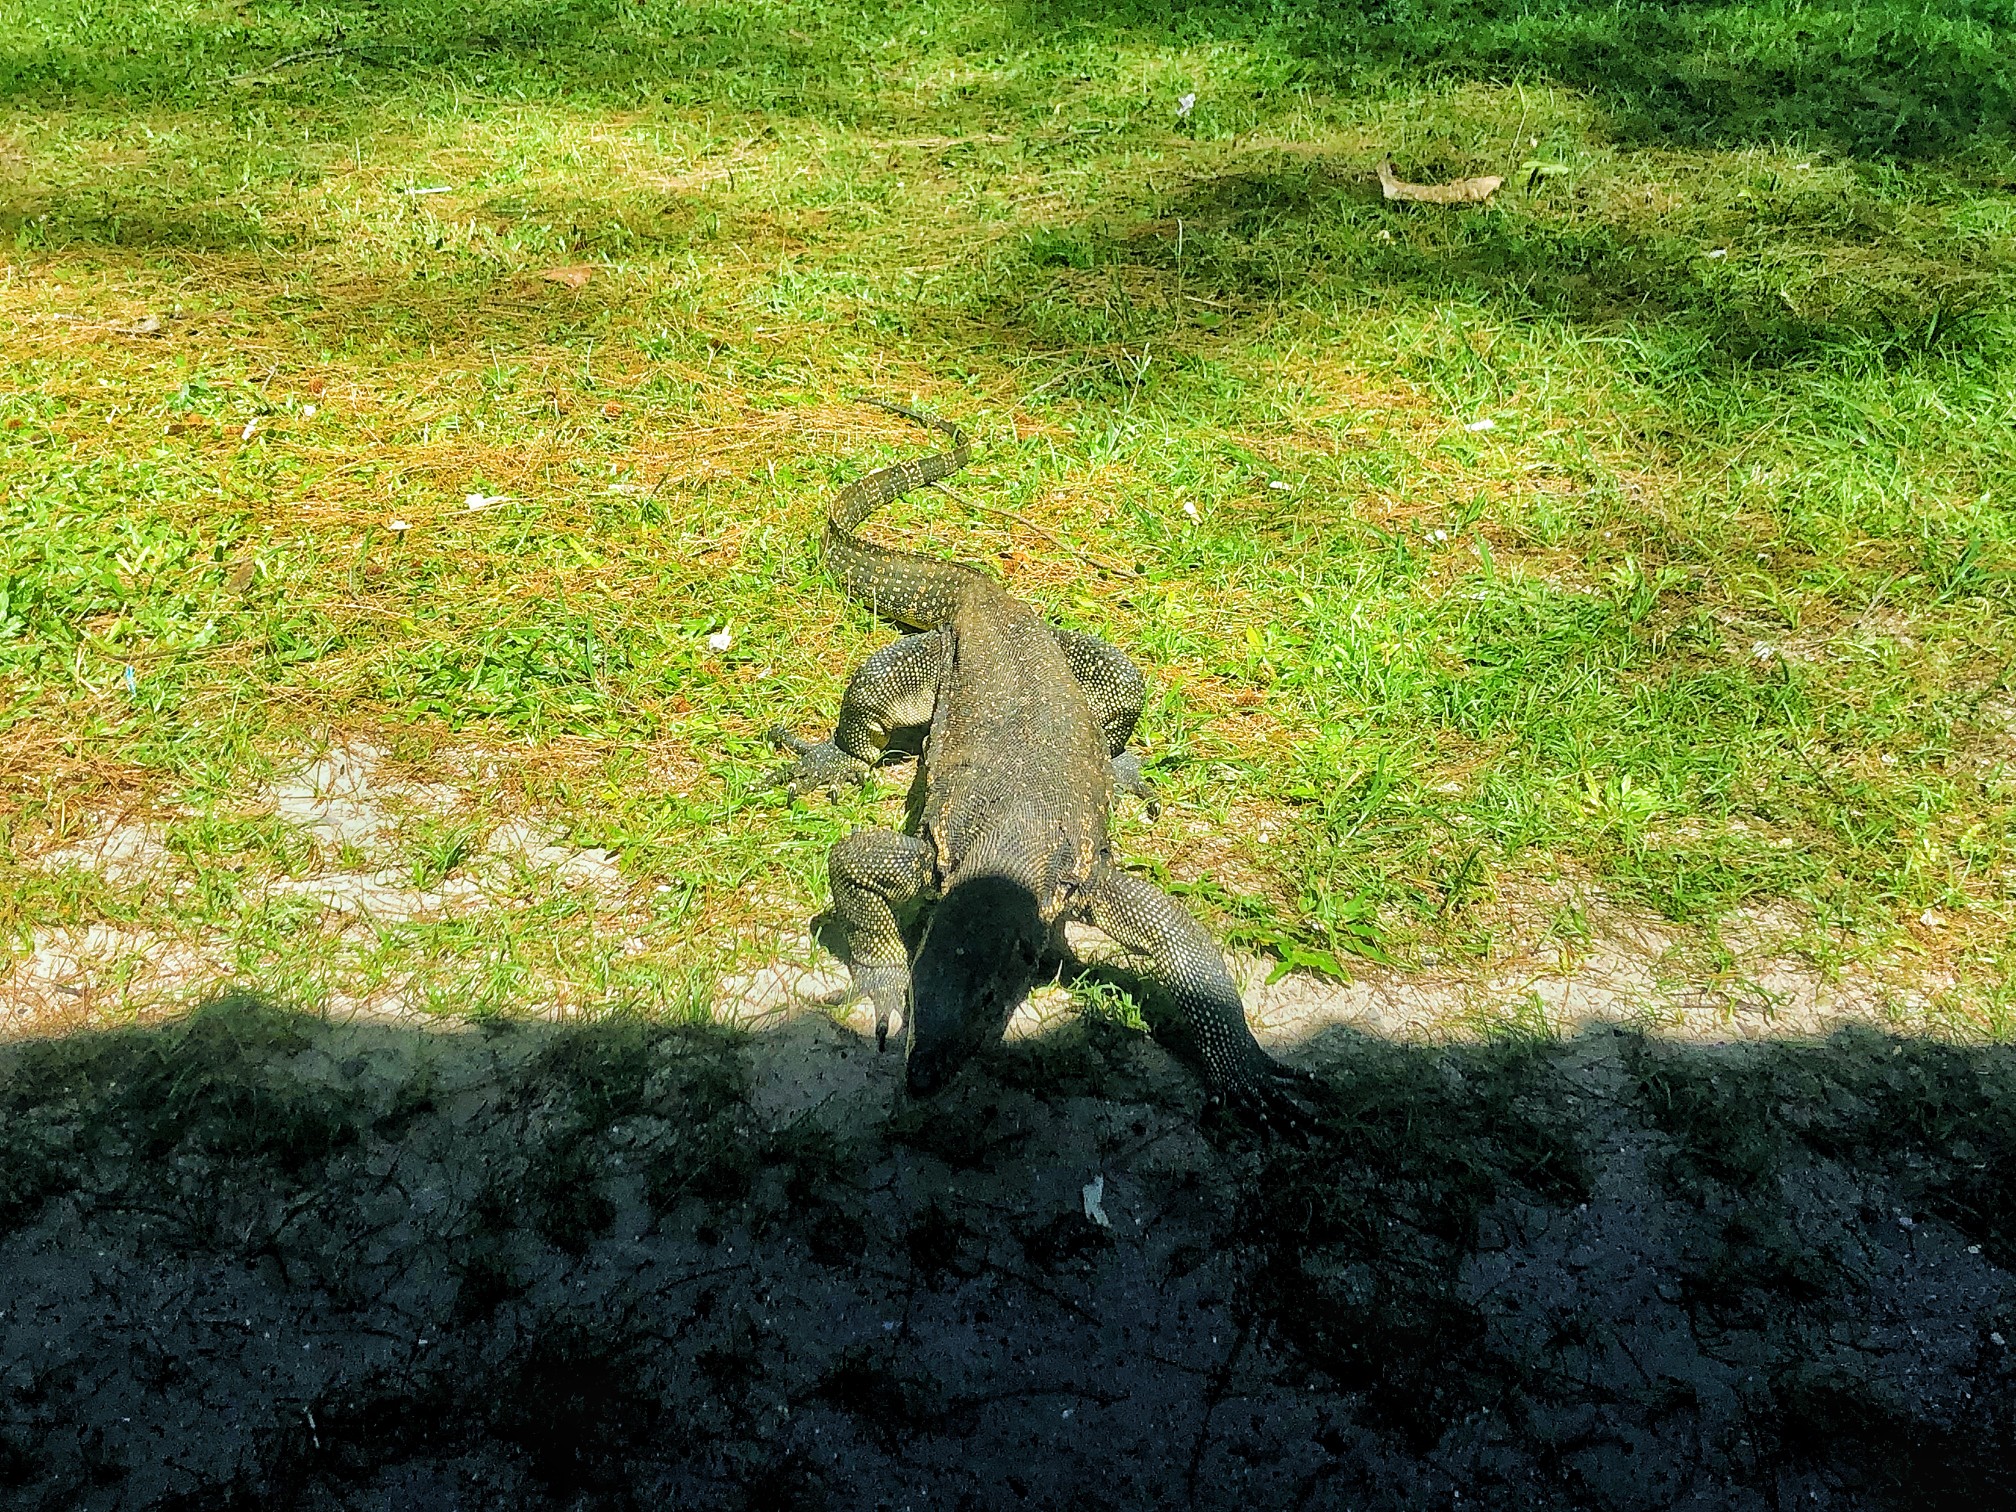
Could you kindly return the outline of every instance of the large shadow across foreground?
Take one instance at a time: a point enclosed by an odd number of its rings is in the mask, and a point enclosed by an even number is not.
[[[488,1507],[1990,1507],[2016,1496],[2016,1055],[1853,1035],[1819,1046],[1691,1051],[1606,1032],[1570,1044],[1430,1050],[1327,1041],[1313,1047],[1336,1091],[1335,1126],[1303,1149],[1195,1128],[1195,1084],[1163,1051],[1099,1022],[1000,1052],[942,1103],[889,1111],[896,1066],[817,1017],[754,1039],[631,1023],[442,1034],[320,1023],[243,999],[213,1004],[179,1027],[14,1046],[0,1058],[0,1498],[13,1508]],[[1099,1175],[1109,1228],[1088,1218],[1081,1188]]]

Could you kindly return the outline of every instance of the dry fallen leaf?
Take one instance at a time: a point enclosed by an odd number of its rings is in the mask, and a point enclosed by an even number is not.
[[[1469,178],[1438,185],[1421,185],[1400,180],[1395,176],[1390,159],[1381,161],[1378,170],[1384,198],[1388,200],[1448,205],[1484,202],[1503,184],[1503,176],[1486,176]]]
[[[583,287],[593,275],[593,269],[585,264],[545,269],[537,276],[542,280],[560,284],[576,289]]]

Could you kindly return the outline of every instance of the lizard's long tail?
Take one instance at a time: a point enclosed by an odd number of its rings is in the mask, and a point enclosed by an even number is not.
[[[949,450],[879,468],[844,488],[831,503],[823,543],[825,561],[848,594],[881,615],[912,628],[926,629],[948,622],[962,596],[976,583],[991,582],[984,572],[964,565],[880,545],[857,536],[854,529],[874,510],[906,493],[953,475],[969,462],[972,448],[964,431],[951,421],[887,401],[870,400],[874,404],[946,436],[952,444]]]

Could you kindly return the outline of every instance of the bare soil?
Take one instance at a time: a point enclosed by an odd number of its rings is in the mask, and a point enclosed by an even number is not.
[[[1005,1044],[936,1104],[899,1102],[897,1058],[822,1013],[779,1014],[753,1033],[634,1023],[441,1029],[305,1018],[239,997],[170,1024],[18,1042],[0,1051],[0,1503],[25,1508],[1128,1508],[1141,1507],[1982,1508],[2016,1499],[2016,1055],[1847,1031],[1813,1044],[1685,1045],[1600,1026],[1571,1039],[1405,1046],[1334,1026],[1295,1050],[1333,1089],[1326,1124],[1304,1144],[1268,1143],[1208,1119],[1178,1054],[1096,1017],[1069,1017]]]

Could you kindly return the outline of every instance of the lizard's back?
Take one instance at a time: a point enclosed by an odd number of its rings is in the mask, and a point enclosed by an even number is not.
[[[1010,861],[1012,873],[1051,881],[1038,905],[1047,918],[1061,909],[1069,890],[1085,880],[1104,851],[1113,780],[1103,735],[1048,623],[989,580],[967,590],[947,629],[953,643],[927,747],[922,831],[935,848],[943,876],[950,877],[972,862],[998,867]],[[1002,857],[986,851],[990,840],[1002,844],[1011,833],[1016,847],[1045,847],[1043,855]]]
[[[893,405],[882,406],[949,435],[955,445],[945,452],[880,468],[842,491],[830,509],[823,547],[828,565],[849,596],[899,624],[945,633],[950,643],[926,749],[922,833],[934,849],[941,878],[948,880],[969,864],[1019,863],[1013,869],[1040,862],[1040,875],[1055,878],[1056,895],[1038,899],[1047,917],[1063,905],[1062,892],[1086,879],[1104,848],[1113,783],[1104,736],[1050,626],[988,574],[972,567],[881,545],[860,536],[856,528],[877,506],[956,472],[971,456],[963,431],[946,421]],[[989,849],[990,839],[1014,846],[1016,855],[997,858]],[[1042,857],[1020,854],[1039,844],[1048,848]]]

